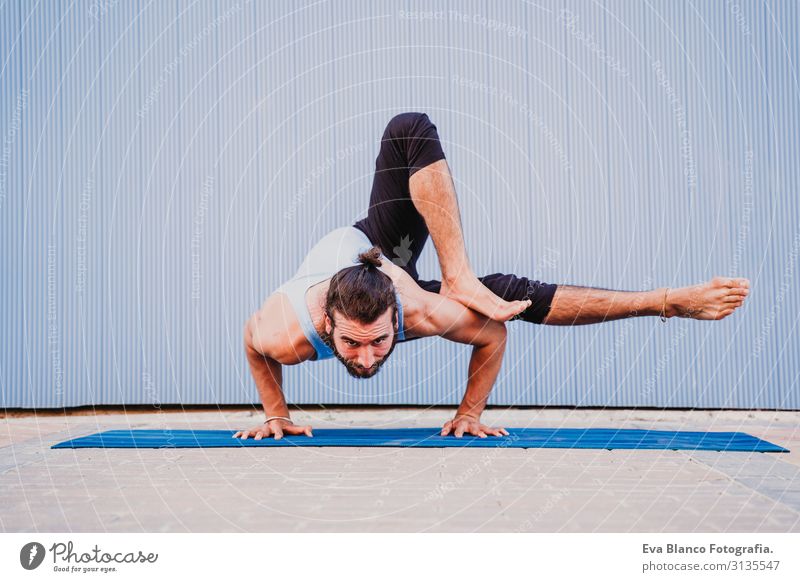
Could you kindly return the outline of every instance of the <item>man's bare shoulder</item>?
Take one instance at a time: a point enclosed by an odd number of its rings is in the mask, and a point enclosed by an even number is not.
[[[294,365],[313,358],[315,351],[313,347],[304,335],[301,325],[288,296],[281,292],[275,292],[268,297],[263,304],[250,318],[247,326],[250,336],[250,345],[258,352],[269,356],[284,365]]]
[[[418,338],[439,335],[439,328],[431,317],[433,312],[444,298],[437,294],[429,292],[421,288],[413,278],[404,270],[390,262],[385,260],[381,266],[381,270],[385,272],[392,280],[401,300],[403,307],[404,331],[406,336],[410,338]]]
[[[384,264],[382,267],[392,279],[400,295],[404,310],[404,328],[406,336],[416,338],[437,336],[463,343],[471,343],[481,341],[483,336],[494,334],[499,335],[505,331],[505,326],[486,317],[445,296],[424,290],[404,271],[397,266]]]

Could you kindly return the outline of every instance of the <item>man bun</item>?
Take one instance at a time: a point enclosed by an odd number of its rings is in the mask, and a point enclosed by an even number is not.
[[[358,255],[358,264],[343,269],[333,275],[330,282],[325,303],[325,309],[332,322],[336,311],[348,318],[366,324],[372,323],[388,309],[392,307],[392,319],[396,324],[398,311],[394,285],[390,277],[377,268],[381,266],[381,248],[373,247]]]
[[[378,247],[375,246],[370,249],[358,255],[358,262],[365,266],[370,267],[368,266],[380,267],[382,264],[380,257],[382,250]]]

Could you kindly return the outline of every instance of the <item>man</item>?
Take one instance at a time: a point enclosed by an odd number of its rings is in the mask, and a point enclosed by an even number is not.
[[[552,325],[582,325],[635,316],[687,317],[719,321],[741,306],[749,291],[749,280],[717,277],[701,285],[675,289],[663,288],[640,293],[550,284],[501,273],[476,278],[465,251],[455,190],[434,123],[424,113],[405,113],[394,117],[387,126],[380,147],[367,217],[352,226],[335,229],[314,246],[293,278],[279,287],[245,325],[244,338],[247,357],[267,418],[262,425],[235,433],[234,438],[281,437],[285,434],[313,434],[310,426],[293,425],[282,391],[282,367],[314,359],[338,358],[354,377],[367,378],[376,374],[397,343],[432,335],[473,346],[466,391],[454,418],[445,423],[441,435],[497,436],[507,434],[504,428],[487,427],[479,420],[501,365],[506,341],[505,321],[515,319]],[[415,265],[429,234],[434,242],[442,272],[442,281],[420,281]]]

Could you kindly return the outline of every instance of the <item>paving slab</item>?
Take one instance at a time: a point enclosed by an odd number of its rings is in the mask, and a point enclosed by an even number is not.
[[[5,418],[0,426],[0,531],[13,532],[545,532],[800,532],[800,412],[766,411],[691,411],[564,409],[490,409],[483,420],[494,425],[520,427],[597,427],[677,430],[742,431],[786,447],[791,453],[726,453],[707,451],[668,451],[536,449],[383,449],[379,448],[113,449],[49,449],[57,442],[105,430],[127,428],[218,429],[237,430],[255,425],[260,417],[248,411],[223,411],[14,416]],[[419,408],[294,410],[294,421],[322,428],[359,426],[378,428],[440,426],[451,411]]]

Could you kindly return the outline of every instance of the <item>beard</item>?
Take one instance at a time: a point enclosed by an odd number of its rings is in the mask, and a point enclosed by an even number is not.
[[[324,343],[330,347],[336,357],[345,367],[347,371],[352,377],[360,379],[366,379],[375,376],[391,354],[397,343],[397,333],[394,334],[392,344],[387,354],[377,361],[369,368],[364,368],[353,361],[346,358],[339,352],[334,343],[332,335],[323,331],[319,334]]]

